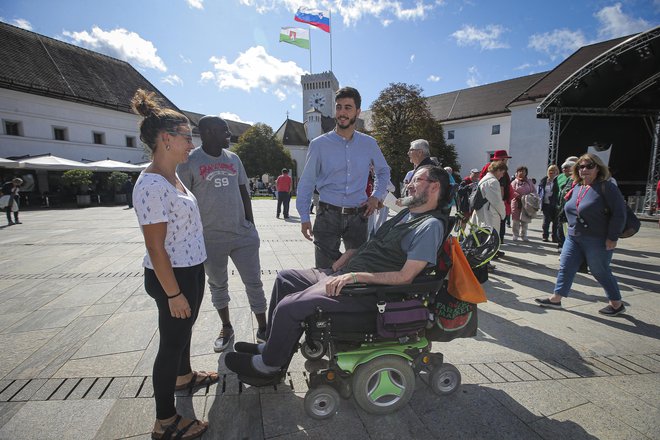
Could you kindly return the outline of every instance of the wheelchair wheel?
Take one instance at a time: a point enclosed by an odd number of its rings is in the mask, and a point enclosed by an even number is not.
[[[306,359],[310,361],[315,361],[321,359],[325,355],[326,349],[323,343],[317,340],[314,340],[310,343],[314,346],[310,348],[308,341],[304,341],[301,345],[300,349],[302,356]]]
[[[309,417],[319,420],[330,418],[336,414],[340,405],[340,395],[334,388],[328,385],[323,385],[309,390],[306,394],[304,400],[304,407],[305,411]]]
[[[371,414],[386,414],[391,413],[406,405],[412,396],[415,385],[415,373],[407,360],[399,356],[393,355],[379,357],[358,367],[353,378],[353,394],[358,405],[367,412]]]
[[[441,396],[452,394],[458,389],[461,383],[461,375],[458,369],[453,365],[445,362],[441,367],[433,369],[430,378],[430,386],[435,393]]]

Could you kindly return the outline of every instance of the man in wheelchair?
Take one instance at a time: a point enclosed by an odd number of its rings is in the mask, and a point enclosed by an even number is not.
[[[235,351],[227,354],[225,361],[228,368],[236,373],[244,383],[259,386],[279,383],[282,368],[286,368],[296,348],[303,331],[302,323],[319,308],[328,313],[370,311],[375,308],[376,300],[372,295],[360,296],[342,295],[343,286],[353,284],[402,285],[408,284],[427,267],[435,265],[439,248],[445,236],[449,200],[450,196],[449,176],[443,168],[428,165],[417,169],[409,185],[408,194],[403,203],[406,208],[383,225],[372,238],[356,250],[348,250],[333,264],[332,269],[284,270],[279,273],[274,284],[269,308],[267,342],[259,344],[236,342]]]

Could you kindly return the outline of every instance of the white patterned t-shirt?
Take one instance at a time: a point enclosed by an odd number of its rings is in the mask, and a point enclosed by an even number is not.
[[[204,262],[207,258],[203,235],[203,229],[196,198],[187,188],[185,193],[178,190],[162,176],[158,174],[142,172],[137,180],[133,192],[133,203],[140,226],[161,223],[167,223],[167,231],[164,244],[171,263],[172,267],[190,267]],[[143,262],[145,268],[154,269],[148,252],[146,252]]]

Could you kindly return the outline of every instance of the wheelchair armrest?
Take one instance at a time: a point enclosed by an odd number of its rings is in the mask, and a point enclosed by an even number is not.
[[[399,285],[377,285],[357,284],[344,286],[342,290],[342,294],[354,296],[374,294],[394,294],[398,293],[407,294],[426,293],[430,291],[437,290],[441,288],[444,281],[444,277],[439,278],[433,275],[424,275],[416,277],[411,284]]]

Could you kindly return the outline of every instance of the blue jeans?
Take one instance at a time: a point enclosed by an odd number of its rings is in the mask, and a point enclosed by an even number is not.
[[[554,291],[557,294],[563,297],[567,297],[573,282],[575,275],[583,260],[586,260],[592,274],[605,290],[607,296],[610,301],[617,301],[621,300],[621,296],[617,281],[612,272],[610,266],[613,250],[608,251],[605,247],[605,238],[588,236],[583,235],[579,236],[571,236],[567,236],[562,249],[560,260],[560,266]]]

